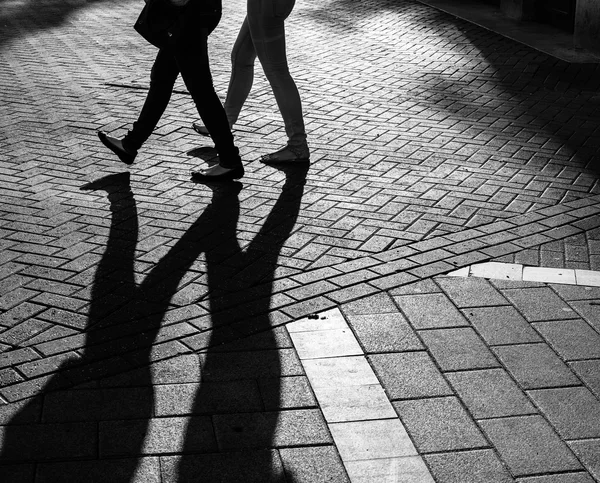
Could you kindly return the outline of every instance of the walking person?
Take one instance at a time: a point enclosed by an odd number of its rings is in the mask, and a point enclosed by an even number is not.
[[[244,175],[244,169],[223,106],[214,88],[208,57],[208,37],[220,21],[222,9],[221,0],[158,0],[164,2],[168,1],[177,8],[178,27],[164,34],[168,37],[167,42],[161,42],[157,56],[151,71],[150,86],[145,102],[137,120],[123,139],[112,137],[101,131],[97,133],[103,144],[117,155],[125,164],[132,164],[140,148],[153,132],[168,104],[177,78],[180,74],[213,141],[219,158],[219,163],[207,169],[193,173],[195,179],[213,181],[239,179]]]
[[[283,119],[288,140],[287,145],[276,152],[262,156],[261,161],[265,163],[300,162],[309,160],[309,152],[300,96],[296,85],[289,71],[286,54],[285,31],[284,22],[291,13],[295,4],[295,0],[247,0],[247,13],[231,53],[232,69],[230,81],[224,106],[229,125],[233,126],[237,121],[241,110],[250,92],[253,82],[255,61],[257,56],[270,84]],[[212,136],[209,126],[194,123],[193,127],[199,134]]]

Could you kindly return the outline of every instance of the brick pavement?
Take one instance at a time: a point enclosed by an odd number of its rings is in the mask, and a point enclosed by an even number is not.
[[[598,479],[595,425],[568,433],[571,423],[597,403],[597,353],[582,341],[594,334],[595,306],[567,296],[554,287],[493,287],[494,311],[516,306],[538,338],[527,342],[490,340],[443,283],[429,279],[460,267],[491,259],[558,267],[598,269],[599,67],[562,63],[423,5],[403,0],[299,2],[288,24],[289,61],[302,94],[314,160],[308,172],[276,170],[253,161],[284,142],[281,122],[266,81],[259,75],[235,133],[248,168],[242,186],[215,190],[190,182],[189,173],[209,152],[189,127],[195,110],[180,84],[164,119],[128,173],[96,141],[98,128],[123,133],[142,104],[153,52],[131,29],[140,2],[43,1],[34,14],[20,1],[4,2],[0,35],[2,215],[0,223],[0,376],[5,459],[23,463],[2,468],[16,481],[53,481],[79,480],[83,474],[115,474],[120,481],[152,481],[160,472],[164,481],[191,478],[203,467],[218,472],[242,467],[258,481],[280,481],[283,469],[301,481],[344,481],[344,471],[284,328],[288,321],[340,305],[364,347],[393,339],[389,325],[370,332],[367,322],[355,325],[351,307],[369,307],[371,315],[394,299],[408,320],[412,343],[390,351],[408,367],[420,368],[424,357],[439,384],[453,393],[398,395],[394,388],[403,374],[380,379],[437,481],[460,481],[460,467],[497,467],[497,481],[575,481],[585,481],[584,468]],[[515,296],[529,293],[558,296],[578,314],[573,347],[556,347],[566,323],[529,318]],[[225,4],[224,20],[211,38],[211,58],[217,91],[224,94],[228,78],[228,54],[244,11],[239,0]],[[547,440],[556,468],[539,459],[524,460],[514,449],[530,444],[515,437],[511,427]],[[538,386],[506,361],[522,359],[536,366],[543,357],[562,369],[539,375],[546,385]],[[473,403],[472,392],[481,379],[489,384],[487,395],[506,387],[507,398],[488,408],[484,395]],[[434,315],[421,321],[422,309],[445,307],[454,314],[439,328]],[[571,396],[582,403],[565,416],[557,415],[557,404]],[[419,281],[429,289],[405,299],[399,292]],[[436,443],[423,427],[423,413],[438,415],[425,422],[442,435]],[[367,350],[376,368],[389,349]],[[445,434],[440,422],[449,415],[458,423]],[[462,344],[470,357],[455,357],[452,344]],[[568,470],[571,476],[538,476]],[[410,298],[420,301],[411,317]],[[523,408],[507,415],[504,406]]]

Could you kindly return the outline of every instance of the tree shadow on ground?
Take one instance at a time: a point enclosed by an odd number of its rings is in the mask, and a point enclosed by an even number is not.
[[[423,28],[424,35],[435,39],[430,45],[417,44],[418,50],[411,52],[418,31],[390,35],[382,30],[378,47],[387,44],[391,53],[398,53],[398,70],[402,72],[402,58],[406,58],[415,70],[416,79],[412,90],[418,103],[426,103],[430,108],[472,127],[473,138],[480,133],[482,141],[499,133],[507,145],[513,141],[524,146],[512,159],[516,164],[539,170],[546,167],[549,173],[560,172],[562,166],[588,169],[600,174],[600,64],[571,64],[554,58],[458,18],[416,2],[389,0],[370,0],[366,2],[335,0],[309,14],[318,22],[350,26],[357,30],[367,23],[373,30],[372,40],[378,35],[376,28],[378,13],[392,12],[411,29]],[[505,160],[511,147],[492,145]],[[441,67],[448,65],[450,76],[436,65],[437,58]],[[443,58],[461,58],[456,66]],[[497,99],[490,99],[488,92],[501,92]],[[569,157],[566,162],[553,159],[552,147],[557,158]],[[465,71],[463,76],[452,75],[458,70]],[[535,154],[542,146],[544,152]],[[488,131],[481,126],[492,126]],[[471,61],[475,71],[470,72]],[[439,45],[439,57],[435,52]]]
[[[30,35],[39,30],[45,30],[55,28],[66,22],[72,13],[91,4],[102,2],[106,0],[24,0],[20,1],[8,0],[0,0],[0,21],[4,27],[0,30],[0,49],[6,43],[23,35]]]
[[[63,362],[36,396],[14,407],[18,410],[6,424],[0,458],[1,481],[26,481],[35,469],[39,481],[128,483],[134,481],[153,481],[148,476],[160,471],[156,458],[140,458],[144,453],[160,451],[145,448],[156,435],[150,428],[156,405],[151,368],[153,347],[166,312],[182,280],[201,253],[205,253],[210,307],[210,330],[206,330],[200,386],[187,424],[183,452],[197,455],[163,462],[169,481],[189,482],[211,474],[210,482],[292,482],[292,475],[285,476],[276,452],[262,449],[271,447],[277,420],[281,364],[268,313],[278,256],[297,219],[307,172],[303,167],[287,172],[283,189],[260,232],[243,253],[236,238],[241,183],[235,182],[211,186],[212,202],[138,286],[134,281],[134,267],[138,228],[136,204],[129,183],[129,173],[112,174],[81,189],[107,191],[112,216],[107,246],[94,275],[83,353]],[[246,412],[252,403],[262,419],[259,440],[249,436],[240,444],[241,434],[236,434],[231,444],[216,441],[213,431],[228,414]],[[246,333],[263,332],[260,350],[251,355],[238,349],[227,352],[222,344],[232,340],[230,323],[242,320],[252,327]],[[98,384],[99,378],[127,370],[136,367],[133,387],[109,388]],[[255,301],[253,313],[239,313],[236,307],[250,298]],[[269,391],[257,394],[258,378],[269,376]],[[216,453],[206,458],[197,453]],[[264,408],[271,408],[272,412],[264,416]],[[71,390],[67,388],[79,383],[84,384]],[[261,245],[267,239],[270,246]]]

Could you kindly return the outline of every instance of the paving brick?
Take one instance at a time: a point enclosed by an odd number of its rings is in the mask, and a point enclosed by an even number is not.
[[[332,440],[320,411],[311,409],[305,410],[291,410],[279,412],[246,413],[214,416],[213,422],[218,443],[220,449],[225,450],[257,448],[331,444]]]
[[[425,330],[419,331],[419,335],[427,348],[432,354],[437,363],[443,371],[448,371],[498,367],[499,363],[494,356],[479,338],[473,329],[469,328],[451,328],[447,329]]]
[[[440,261],[433,263],[408,270],[409,273],[417,277],[421,278],[425,278],[443,274],[451,271],[455,269],[455,266],[445,261]],[[473,263],[478,260],[471,260],[470,263]]]
[[[536,342],[541,341],[540,337],[518,312],[513,306],[498,306],[496,307],[489,307],[471,308],[463,310],[464,314],[488,345],[500,345],[518,343]]]
[[[450,395],[452,392],[450,387],[427,353],[423,351],[387,354],[375,354],[368,357],[389,398],[393,400]]]
[[[573,318],[577,318],[577,314],[548,287],[540,287],[538,288],[525,288],[517,290],[512,290],[508,289],[501,291],[515,306],[525,317],[529,322],[541,321],[560,320]]]
[[[536,409],[525,395],[504,370],[498,369],[480,370],[449,373],[445,375],[474,418],[492,418],[506,416],[512,416],[537,413]]]
[[[562,360],[545,344],[520,344],[495,347],[493,350],[502,363],[523,388],[527,389],[579,385],[579,380]]]
[[[348,316],[348,323],[349,323],[366,353],[387,352],[397,352],[417,350],[422,350],[423,347],[416,335],[403,316],[399,313],[389,313],[387,314],[363,315],[354,315]]]
[[[482,420],[478,422],[514,476],[520,476],[533,475],[552,472],[575,470],[581,469],[581,465],[566,445],[559,438],[541,416],[521,416],[516,417]]]
[[[549,343],[560,356],[565,360],[585,359],[600,358],[600,335],[584,321],[580,319],[557,321],[542,323],[537,323],[533,325]]]
[[[373,286],[380,290],[387,290],[402,286],[406,284],[412,283],[418,281],[418,278],[410,274],[406,273],[394,273],[394,274],[379,278],[374,280],[370,280],[369,284]]]
[[[556,429],[560,436],[567,439],[596,438],[600,436],[600,401],[585,387],[569,387],[567,388],[558,388],[534,390],[527,392]]]
[[[507,301],[488,281],[482,278],[470,277],[466,278],[458,277],[440,277],[435,280],[447,294],[454,304],[459,308],[488,306],[505,305]]]
[[[344,303],[348,301],[361,298],[374,293],[378,292],[378,290],[366,283],[362,283],[357,285],[352,286],[339,290],[334,291],[327,294],[327,297],[337,303]]]
[[[394,300],[406,316],[415,329],[420,329],[446,327],[457,327],[469,324],[464,317],[444,294],[428,294],[424,295],[418,294],[416,295],[405,295],[393,296]]]
[[[502,464],[496,455],[492,450],[471,450],[454,452],[424,455],[424,458],[437,482],[442,483],[508,483],[514,481],[512,477]]]
[[[462,407],[456,397],[443,397],[441,398],[433,398],[392,402],[413,440],[420,454],[471,448],[481,448],[489,445],[473,421]]]

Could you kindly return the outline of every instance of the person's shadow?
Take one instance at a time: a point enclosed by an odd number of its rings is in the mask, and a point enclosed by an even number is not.
[[[299,167],[287,172],[283,190],[256,238],[243,253],[236,237],[241,183],[235,182],[212,186],[212,201],[196,221],[137,286],[134,274],[135,252],[138,235],[138,222],[136,204],[129,185],[129,172],[109,176],[81,188],[107,191],[112,215],[107,246],[94,275],[83,354],[62,364],[41,392],[25,404],[6,424],[0,458],[0,475],[10,476],[15,469],[1,466],[16,463],[37,463],[86,459],[80,463],[38,465],[37,474],[48,481],[79,482],[84,468],[87,481],[131,482],[135,477],[155,405],[151,368],[152,349],[165,314],[182,280],[201,253],[205,253],[212,329],[204,347],[208,346],[201,369],[201,383],[187,428],[183,453],[177,468],[170,468],[171,476],[178,482],[196,481],[198,476],[212,474],[206,481],[249,482],[289,481],[274,462],[272,452],[253,449],[271,447],[277,419],[281,365],[268,314],[274,273],[280,250],[295,224],[301,202],[307,169]],[[60,391],[79,382],[95,383],[98,378],[119,372],[118,363],[126,360],[128,351],[136,361],[135,386],[148,388],[137,393],[132,427],[97,435],[101,448],[117,448],[108,456],[94,446],[86,453],[93,431],[79,434],[79,427],[113,419],[132,402],[118,400],[118,392],[102,392],[102,401],[82,401],[75,393],[83,395],[85,391]],[[262,417],[260,439],[234,448],[210,436],[213,454],[202,462],[186,453],[197,453],[207,420],[216,419],[225,414],[247,410],[246,401],[256,401],[256,374],[269,376],[269,391],[261,391],[259,404]],[[251,333],[263,332],[260,349],[248,360],[248,353],[234,349],[230,353],[222,343],[233,340],[230,324],[241,319],[231,309],[248,298],[248,290],[257,302]],[[226,381],[238,378],[234,368],[245,370],[249,379],[236,386],[235,397],[243,406],[230,403],[231,385]],[[252,460],[255,479],[250,479],[243,469]],[[77,443],[58,445],[60,438],[69,436]],[[266,236],[271,244],[266,248],[260,245]],[[265,418],[264,408],[273,410]],[[248,270],[250,264],[261,268]]]

